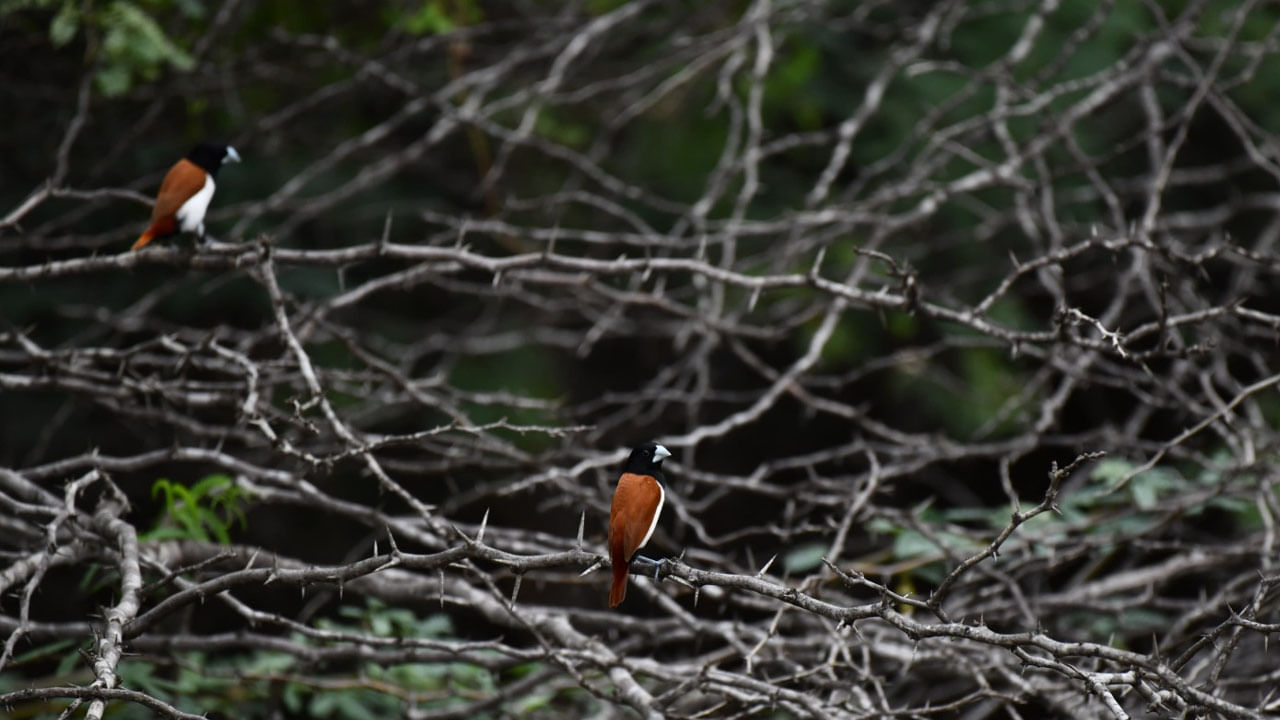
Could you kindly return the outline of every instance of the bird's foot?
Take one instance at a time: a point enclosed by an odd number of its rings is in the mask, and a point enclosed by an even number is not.
[[[633,564],[639,562],[653,567],[653,578],[658,581],[660,573],[667,561],[665,557],[657,560],[638,554],[633,557]]]

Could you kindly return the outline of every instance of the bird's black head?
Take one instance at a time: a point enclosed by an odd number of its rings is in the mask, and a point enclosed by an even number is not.
[[[656,478],[661,478],[661,464],[664,459],[670,457],[671,453],[663,446],[653,442],[649,442],[634,448],[623,467],[624,472],[654,476]]]
[[[193,148],[187,155],[187,159],[202,168],[212,176],[216,176],[218,171],[224,162],[240,162],[240,157],[234,148],[228,145],[206,142],[202,142]]]

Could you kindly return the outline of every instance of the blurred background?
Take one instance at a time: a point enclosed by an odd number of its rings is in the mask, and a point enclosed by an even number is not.
[[[135,529],[143,562],[142,614],[178,593],[268,559],[279,567],[348,567],[350,580],[231,581],[201,603],[175,602],[132,627],[120,683],[188,712],[241,717],[830,717],[1119,717],[1164,702],[1172,713],[1259,717],[1276,712],[1266,634],[1276,630],[1277,271],[1280,8],[1265,2],[480,2],[0,1],[0,457],[5,505],[0,691],[92,683],[93,624],[121,597],[121,558],[90,519],[103,509]],[[654,438],[669,447],[667,505],[649,549],[706,570],[767,578],[844,608],[884,602],[921,623],[965,623],[1091,645],[1081,655],[1001,641],[919,641],[880,619],[848,627],[743,589],[635,580],[622,616],[603,610],[607,570],[579,576],[602,550],[610,495],[626,450]],[[231,143],[245,161],[223,168],[206,223],[213,246],[179,236],[130,254],[166,169],[200,139]],[[429,556],[475,540],[494,551],[372,575],[351,564],[389,550],[389,535],[404,552]],[[17,703],[15,718],[60,713],[67,699]],[[168,712],[122,700],[107,707],[113,718]]]

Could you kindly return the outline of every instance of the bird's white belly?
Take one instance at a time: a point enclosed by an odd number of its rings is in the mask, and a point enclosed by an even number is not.
[[[197,232],[202,226],[205,215],[215,190],[215,183],[212,177],[206,174],[205,182],[202,188],[182,205],[175,214],[180,230],[184,232]]]
[[[660,483],[657,483],[659,488],[660,493],[658,502],[653,514],[653,518],[647,531],[643,538],[637,546],[637,550],[645,546],[651,537],[655,530],[662,510],[665,499],[665,491]]]

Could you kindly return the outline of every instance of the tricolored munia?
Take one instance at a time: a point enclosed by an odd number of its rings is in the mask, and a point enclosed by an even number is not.
[[[155,239],[183,232],[194,232],[203,242],[204,236],[204,218],[216,187],[215,177],[225,162],[240,162],[240,156],[232,146],[202,142],[171,167],[162,182],[153,207],[150,224],[133,245],[131,250],[138,250]]]
[[[609,598],[609,607],[616,607],[624,601],[631,561],[650,538],[655,530],[665,497],[661,462],[672,455],[664,446],[654,443],[647,443],[634,449],[624,464],[612,499],[608,535],[608,547],[612,568],[612,580]]]

